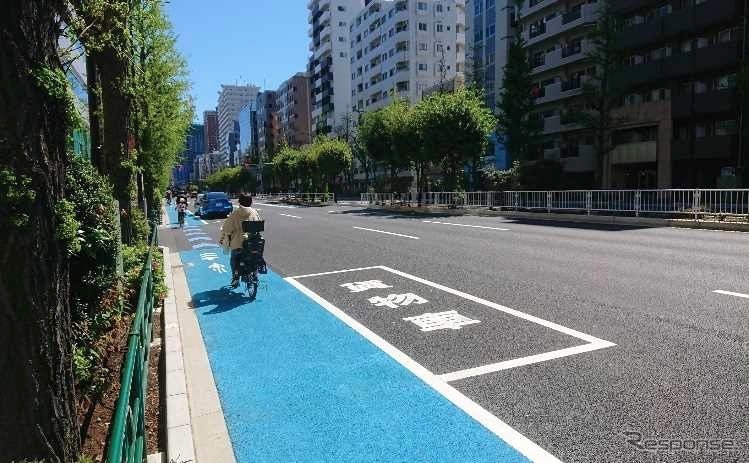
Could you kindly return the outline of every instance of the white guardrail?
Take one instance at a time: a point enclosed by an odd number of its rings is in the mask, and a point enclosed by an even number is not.
[[[287,193],[257,194],[254,198],[258,200],[268,201],[291,202],[314,203],[328,203],[336,201],[334,193],[292,193]]]
[[[707,215],[737,216],[749,219],[749,189],[653,189],[651,190],[592,190],[449,192],[399,193],[365,193],[361,195],[361,201],[371,206],[393,206],[459,208],[484,208],[491,207],[514,210],[567,211],[588,213],[625,213],[637,216],[641,214],[673,214],[692,215],[695,220]]]

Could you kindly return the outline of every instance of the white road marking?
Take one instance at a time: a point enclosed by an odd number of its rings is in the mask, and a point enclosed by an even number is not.
[[[501,228],[484,226],[464,224],[452,223],[443,222],[437,221],[423,220],[424,223],[438,224],[445,225],[474,228],[494,230],[501,231],[511,231],[506,228]]]
[[[390,232],[380,230],[365,228],[353,226],[354,229],[356,229],[374,232],[391,235],[403,237],[417,240],[421,238],[409,235],[407,235]]]
[[[722,290],[715,290],[714,293],[732,296],[749,299],[749,294],[734,292]]]
[[[481,366],[439,375],[437,376],[444,381],[448,382],[486,374],[541,362],[592,351],[616,345],[607,341],[600,341],[544,353]]]
[[[382,268],[379,266],[369,266],[371,267],[354,268],[335,271],[326,272],[310,274],[289,277],[286,279],[299,279],[303,278],[321,276],[335,274],[366,270],[377,269]]]
[[[278,215],[292,218],[301,219],[302,219],[302,217],[293,215],[280,213],[280,214]]]
[[[199,219],[195,216],[196,215],[188,210],[187,213],[188,214],[192,216],[198,220],[202,223],[207,225],[208,224],[205,220]]]
[[[616,345],[604,340],[555,323],[540,318],[472,295],[417,277],[413,275],[390,268],[386,266],[379,266],[379,268],[403,277],[472,301],[528,321],[582,340],[591,343],[608,343],[607,347]]]
[[[552,463],[561,463],[561,461],[460,392],[439,378],[414,360],[354,319],[294,279],[302,277],[290,277],[285,280],[316,302],[328,311],[368,340],[415,375],[440,394],[469,415],[491,432],[513,447],[533,462]],[[317,275],[337,273],[343,273],[339,271],[322,273]]]
[[[191,246],[195,249],[204,248],[215,248],[219,246],[215,243],[199,243]]]
[[[297,208],[296,206],[286,205],[277,205],[265,203],[254,203],[256,204],[269,207],[286,208]]]
[[[197,236],[193,237],[187,238],[187,241],[191,242],[198,241],[213,241],[213,239],[208,236]]]

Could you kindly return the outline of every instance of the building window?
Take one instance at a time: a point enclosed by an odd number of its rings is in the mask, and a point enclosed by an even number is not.
[[[418,70],[421,71],[427,71],[427,64],[425,63],[418,63]]]
[[[437,24],[436,25],[436,31],[439,32],[443,32],[444,27],[443,24],[439,23]]]
[[[426,32],[428,30],[427,25],[426,23],[418,23],[418,30]]]
[[[345,11],[345,7],[340,5],[337,8],[337,10],[342,12]]]
[[[418,45],[418,50],[421,51],[428,51],[428,44],[423,42],[419,42]]]
[[[346,26],[346,22],[344,21],[339,21],[339,24],[338,25],[342,27]]]
[[[418,10],[422,11],[426,11],[428,7],[426,2],[418,2],[417,5]]]
[[[435,11],[438,13],[442,13],[443,12],[443,8],[442,4],[437,4],[435,7]]]

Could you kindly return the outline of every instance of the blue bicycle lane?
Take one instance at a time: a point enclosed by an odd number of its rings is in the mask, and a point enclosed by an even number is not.
[[[370,342],[271,270],[260,276],[261,284],[256,300],[252,301],[240,290],[226,288],[229,278],[229,258],[217,247],[180,252],[190,291],[221,402],[237,463],[257,462],[529,462],[527,458],[479,423]],[[188,215],[186,226],[200,226],[200,220]]]

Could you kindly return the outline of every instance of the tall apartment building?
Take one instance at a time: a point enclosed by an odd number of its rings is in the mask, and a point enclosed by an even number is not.
[[[470,78],[484,88],[487,106],[495,112],[503,84],[504,68],[507,63],[510,39],[514,34],[516,21],[515,2],[511,0],[466,0],[466,38],[468,42],[466,51],[467,71]]]
[[[589,64],[588,55],[593,46],[588,36],[597,23],[602,3],[592,0],[573,0],[566,2],[555,0],[524,0],[518,11],[518,26],[527,48],[532,67],[532,77],[534,84],[534,96],[538,114],[543,118],[542,149],[544,159],[560,161],[566,174],[572,181],[581,185],[592,184],[595,167],[593,137],[577,124],[571,123],[571,114],[582,109],[581,95],[585,81],[596,69]]]
[[[449,85],[457,78],[462,79],[465,68],[465,0],[367,0],[365,8],[354,17],[351,26],[351,104],[358,112],[381,108],[396,94],[414,103],[420,101],[424,91],[438,83]]]
[[[173,180],[176,185],[184,185],[189,182],[193,175],[193,169],[195,157],[203,153],[204,145],[204,126],[201,124],[192,124],[188,130],[186,138],[185,150],[181,154],[179,164],[173,171],[172,176]]]
[[[203,112],[204,144],[203,153],[209,153],[218,150],[219,146],[218,141],[218,121],[217,112],[209,110]]]
[[[280,85],[277,91],[277,107],[279,131],[279,141],[284,140],[291,146],[298,146],[311,143],[311,124],[309,76],[307,73],[298,73]]]
[[[264,91],[259,93],[255,101],[257,128],[257,147],[262,160],[273,150],[278,142],[279,131],[277,109],[277,95],[276,91]]]
[[[618,188],[671,187],[733,187],[741,185],[741,171],[746,162],[742,155],[745,149],[740,138],[740,115],[736,88],[739,66],[746,53],[742,39],[743,24],[745,19],[744,2],[735,0],[673,0],[667,1],[641,0],[613,0],[612,9],[620,17],[621,29],[616,42],[625,57],[618,79],[626,88],[623,105],[617,112],[618,128],[613,134],[614,147],[606,165],[607,185]]]
[[[242,155],[251,156],[257,154],[257,132],[256,109],[256,101],[251,101],[240,109],[238,116],[239,132],[239,150]]]
[[[259,87],[252,85],[221,85],[221,90],[219,96],[217,109],[218,117],[218,134],[219,150],[225,153],[229,154],[229,133],[234,130],[234,122],[237,118],[240,109],[249,102],[255,99],[260,91]]]
[[[309,49],[312,53],[308,65],[308,72],[310,76],[311,115],[313,135],[320,133],[330,133],[342,124],[351,113],[350,98],[351,86],[351,68],[349,40],[349,26],[354,15],[360,11],[364,4],[364,0],[309,0],[307,4],[309,12],[308,18],[310,42]]]
[[[240,126],[238,120],[232,120],[232,130],[228,133],[227,142],[229,165],[233,167],[241,164],[243,155],[239,150],[240,136]]]

